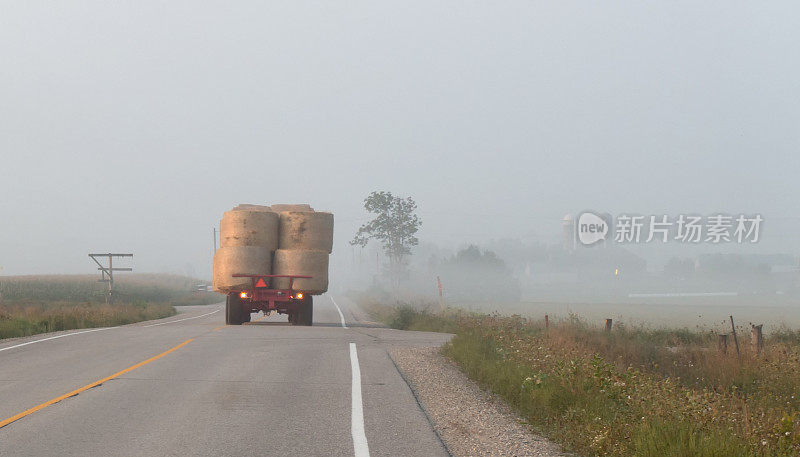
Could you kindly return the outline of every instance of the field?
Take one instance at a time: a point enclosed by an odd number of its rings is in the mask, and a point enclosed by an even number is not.
[[[148,275],[140,274],[121,277],[115,281],[115,301],[113,305],[105,305],[105,284],[97,282],[97,276],[74,275],[30,276],[0,277],[0,339],[69,329],[120,325],[171,316],[176,313],[174,306],[214,303],[221,300],[216,293],[194,293],[197,281],[191,278],[167,275]]]
[[[567,319],[571,315],[577,315],[589,322],[600,324],[607,318],[633,325],[644,325],[655,327],[687,328],[701,332],[708,331],[725,332],[729,331],[730,325],[729,316],[733,315],[737,323],[747,324],[751,323],[763,324],[767,333],[780,330],[784,327],[800,328],[800,307],[795,299],[787,297],[762,297],[721,297],[697,298],[621,299],[615,303],[552,301],[532,301],[512,303],[459,303],[459,307],[488,314],[499,312],[504,315],[516,314],[533,319],[541,319],[546,315],[556,319]]]
[[[717,348],[717,334],[710,330],[670,329],[617,325],[609,332],[574,315],[549,321],[547,328],[543,320],[452,310],[441,313],[430,312],[431,307],[407,306],[386,307],[367,302],[364,307],[375,317],[396,328],[454,332],[456,337],[442,349],[466,374],[513,405],[535,430],[583,456],[716,456],[800,456],[800,332],[776,329],[767,336],[762,354],[750,345],[749,328],[738,327],[741,356],[737,356],[732,339],[726,353]]]

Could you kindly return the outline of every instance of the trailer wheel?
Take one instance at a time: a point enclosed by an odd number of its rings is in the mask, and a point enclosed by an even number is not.
[[[308,326],[312,326],[313,320],[313,297],[309,295],[305,297],[302,301],[298,315],[296,316],[296,320],[295,325]]]
[[[242,304],[240,299],[236,293],[232,293],[227,296],[226,303],[226,325],[242,325],[244,317],[243,316]]]

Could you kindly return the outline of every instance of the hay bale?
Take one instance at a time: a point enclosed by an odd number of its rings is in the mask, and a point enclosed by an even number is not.
[[[299,211],[308,212],[312,212],[315,210],[308,204],[275,204],[270,206],[270,209],[275,212]]]
[[[270,207],[265,205],[245,204],[239,204],[231,210],[234,211],[243,211],[241,210],[250,211],[262,211],[267,212],[271,211]]]
[[[215,291],[226,293],[235,290],[250,288],[252,283],[250,278],[234,278],[232,274],[252,274],[269,275],[271,271],[271,252],[268,248],[260,246],[229,246],[218,249],[213,258],[213,287]]]
[[[333,244],[333,227],[334,221],[333,214],[328,212],[294,212],[280,212],[279,231],[279,249],[296,250],[320,250],[331,253]]]
[[[327,251],[321,250],[288,250],[280,249],[275,252],[273,267],[274,275],[306,275],[314,277],[310,279],[294,279],[292,290],[303,291],[310,294],[321,294],[328,290],[328,266],[329,256]],[[273,287],[277,289],[289,289],[289,278],[273,278]]]
[[[244,210],[234,210],[225,212],[220,223],[220,247],[245,246],[261,246],[273,251],[278,248],[278,233],[279,217],[277,213],[264,211]]]

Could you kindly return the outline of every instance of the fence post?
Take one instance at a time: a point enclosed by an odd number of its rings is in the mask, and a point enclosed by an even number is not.
[[[545,328],[548,329],[549,329],[549,317],[546,313],[545,318]]]
[[[727,354],[728,344],[728,334],[719,334],[717,344],[719,352],[723,354]]]
[[[607,318],[605,321],[605,330],[606,332],[610,332],[611,331],[613,322],[611,318]]]
[[[739,358],[739,362],[741,362],[741,357],[739,345],[733,317],[730,314],[730,319],[733,337],[736,349],[737,355],[738,360]]]
[[[440,312],[444,312],[446,308],[443,296],[443,288],[441,280],[439,276],[437,276],[437,280],[438,296],[439,300]]]
[[[751,343],[755,354],[760,355],[762,352],[764,344],[762,331],[763,327],[763,323],[758,325],[751,325]]]

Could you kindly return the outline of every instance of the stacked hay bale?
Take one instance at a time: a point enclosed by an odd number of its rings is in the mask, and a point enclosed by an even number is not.
[[[271,274],[272,256],[278,245],[278,230],[279,218],[277,214],[268,210],[268,207],[253,207],[254,205],[240,205],[230,211],[225,212],[220,222],[220,247],[214,255],[213,266],[213,286],[216,291],[225,293],[250,287],[251,283],[250,278],[236,278],[231,275],[238,274]]]
[[[234,211],[240,210],[263,211],[269,212],[271,210],[269,206],[262,205],[246,204],[240,204],[233,208]]]
[[[274,204],[269,207],[271,211],[278,213],[285,212],[297,211],[306,212],[313,212],[314,210],[310,205],[306,204]]]
[[[296,275],[313,276],[309,279],[293,279],[292,288],[313,295],[325,293],[328,287],[328,264],[333,242],[333,214],[326,212],[316,212],[308,204],[266,206],[243,204],[225,213],[220,223],[221,247],[214,256],[214,289],[222,293],[249,288],[251,284],[250,278],[233,278],[233,274]],[[289,278],[273,278],[269,287],[277,289],[289,289]]]
[[[279,248],[275,253],[273,268],[274,274],[278,275],[287,274],[313,276],[309,279],[294,279],[292,289],[301,290],[311,294],[321,294],[328,290],[328,264],[333,242],[333,215],[328,212],[300,211],[284,211],[280,213],[279,228]],[[289,287],[289,278],[275,278],[274,284],[275,288],[284,289]]]

